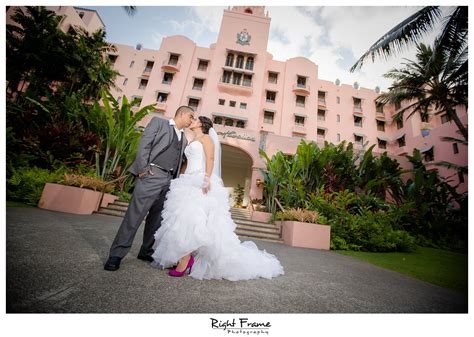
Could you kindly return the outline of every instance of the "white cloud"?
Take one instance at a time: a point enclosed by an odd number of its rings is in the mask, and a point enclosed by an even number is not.
[[[390,81],[383,78],[383,74],[394,67],[399,67],[403,57],[413,58],[416,52],[412,49],[386,61],[377,58],[375,64],[368,60],[360,71],[353,73],[349,73],[350,66],[384,33],[417,11],[420,7],[398,6],[400,7],[306,7],[302,8],[290,7],[268,7],[270,17],[272,18],[271,31],[279,34],[271,34],[268,49],[275,59],[282,60],[301,55],[302,46],[309,51],[309,58],[319,66],[319,78],[326,80],[333,81],[338,77],[343,83],[351,84],[357,80],[362,87],[373,88],[378,85],[384,90],[390,85]],[[290,43],[283,43],[278,35],[283,33]],[[431,41],[436,34],[432,33],[426,40]]]

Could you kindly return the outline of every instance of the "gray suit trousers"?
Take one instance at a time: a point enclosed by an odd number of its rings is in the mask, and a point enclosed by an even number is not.
[[[169,189],[170,182],[172,175],[157,168],[151,167],[153,174],[147,173],[141,178],[137,177],[133,194],[124,218],[118,231],[110,250],[110,256],[115,256],[123,258],[129,251],[132,245],[134,238],[139,227],[146,215],[145,226],[143,236],[143,242],[139,254],[151,256],[153,254],[154,234],[161,225],[162,218],[161,215],[166,195]]]

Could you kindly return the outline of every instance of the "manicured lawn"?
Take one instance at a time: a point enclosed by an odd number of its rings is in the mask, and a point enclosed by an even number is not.
[[[402,253],[398,252],[388,253],[357,252],[351,251],[335,251],[338,253],[369,262],[375,265],[417,278],[424,281],[444,287],[467,293],[468,285],[468,255],[433,248],[419,247],[417,251],[413,253]]]
[[[28,205],[20,202],[14,201],[6,200],[6,207],[33,207],[35,206]]]

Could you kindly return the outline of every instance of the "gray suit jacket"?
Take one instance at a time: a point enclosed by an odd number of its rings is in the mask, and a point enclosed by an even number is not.
[[[153,117],[146,127],[140,139],[135,160],[128,170],[131,173],[136,176],[140,173],[144,172],[150,169],[150,165],[160,152],[162,151],[172,142],[174,133],[175,133],[174,126],[170,125],[168,120],[156,117]],[[187,146],[187,141],[184,132],[182,135],[183,139],[181,151],[181,160],[178,167],[178,174],[179,174],[181,166],[185,158],[183,155],[185,147]]]

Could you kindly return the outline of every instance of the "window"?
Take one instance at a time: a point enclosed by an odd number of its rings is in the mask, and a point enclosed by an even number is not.
[[[154,62],[152,61],[147,61],[146,68],[145,66],[144,72],[151,72],[153,68],[154,64]]]
[[[128,82],[128,78],[125,78],[123,82],[123,86],[126,86]]]
[[[239,120],[236,122],[236,127],[241,128],[245,128],[245,121]]]
[[[193,98],[189,98],[188,102],[188,106],[189,106],[195,110],[195,112],[199,104],[199,99]]]
[[[363,145],[363,137],[359,135],[354,135],[355,143],[355,144],[359,145]]]
[[[222,82],[226,83],[230,83],[231,78],[231,74],[233,74],[229,71],[224,71],[223,75]]]
[[[240,73],[233,73],[233,76],[232,83],[236,85],[240,85],[241,84],[242,74]]]
[[[203,79],[195,78],[194,81],[193,86],[193,90],[202,90],[204,81]]]
[[[448,122],[451,121],[451,117],[450,119],[449,116],[446,114],[445,114],[441,116],[441,123],[443,124]]]
[[[337,142],[340,142],[340,137],[341,139],[339,132],[337,135]]]
[[[358,127],[362,127],[362,117],[356,116],[354,116],[354,125]]]
[[[225,126],[233,126],[234,122],[232,119],[226,119],[225,122]]]
[[[271,124],[273,124],[274,116],[274,112],[268,111],[264,111],[264,123]]]
[[[132,62],[130,63],[129,68],[132,68],[133,67],[135,62],[134,61],[130,61]]]
[[[240,55],[238,55],[236,62],[236,63],[235,67],[238,68],[243,68],[244,62],[244,56]]]
[[[209,61],[205,60],[199,60],[198,69],[198,71],[206,71],[208,66]]]
[[[385,112],[383,110],[384,105],[381,103],[377,103],[376,101],[375,105],[376,103],[376,112],[381,113]]]
[[[325,129],[318,128],[317,130],[317,134],[318,138],[325,138],[326,131],[325,130]]]
[[[326,93],[321,91],[318,91],[318,103],[323,104],[327,103],[326,102]]]
[[[298,126],[304,126],[305,118],[306,117],[300,116],[295,116],[295,125]]]
[[[459,153],[458,144],[456,143],[451,144],[453,145],[453,153],[455,154]]]
[[[136,98],[137,100],[133,106],[131,107],[139,107],[141,103],[142,99],[142,96],[132,96],[132,97],[131,101],[133,102]]]
[[[323,121],[325,121],[325,117],[326,111],[321,109],[318,109],[317,115],[318,119],[318,120]]]
[[[406,145],[405,140],[405,136],[403,136],[399,138],[398,141],[398,146],[400,147],[404,147]]]
[[[404,124],[403,125],[403,121],[404,120],[400,119],[398,120],[397,121],[397,129],[399,129],[403,128]]]
[[[297,87],[305,88],[306,86],[306,77],[297,75]]]
[[[85,13],[83,12],[79,12],[79,17],[82,19],[84,17]]]
[[[111,55],[109,54],[108,56],[110,61],[112,65],[114,65],[118,57],[118,55]]]
[[[424,113],[422,114],[421,115],[421,121],[425,123],[428,123],[429,117],[429,116],[426,112],[426,114]]]
[[[168,93],[160,92],[159,91],[157,98],[157,102],[162,103],[162,102],[166,102],[167,101]]]
[[[337,95],[336,100],[337,104],[340,104],[340,97],[338,96]]]
[[[121,95],[120,97],[117,98],[117,103],[120,104],[122,99]]]
[[[230,52],[227,56],[225,65],[229,67],[233,67],[234,59],[234,55],[231,53]]]
[[[138,89],[140,90],[144,90],[146,87],[148,83],[148,79],[142,79],[144,78],[140,79],[140,83]]]
[[[254,58],[252,57],[247,57],[245,69],[249,70],[253,70],[254,62]]]
[[[241,101],[240,105],[240,109],[246,109],[247,107],[247,103],[242,103]]]
[[[464,174],[462,172],[458,172],[459,183],[464,183]]]
[[[275,103],[276,97],[276,92],[272,91],[267,91],[266,94],[266,102],[273,103]]]
[[[170,54],[169,60],[168,63],[170,65],[176,66],[178,62],[179,56],[178,54]]]
[[[386,122],[382,121],[377,120],[377,130],[380,131],[385,131],[385,123]]]
[[[251,87],[252,85],[252,75],[244,74],[243,81],[242,85],[244,86]]]
[[[362,111],[362,100],[359,98],[353,97],[354,109],[354,111]]]
[[[278,78],[278,73],[270,72],[268,74],[268,82],[273,84],[277,84]]]
[[[219,99],[218,102],[219,105],[225,105],[225,99]]]
[[[337,114],[337,121],[339,124],[340,120],[340,116],[341,115]]]
[[[434,153],[433,149],[435,148],[431,147],[430,149],[423,153],[423,157],[426,162],[429,162],[434,160]]]
[[[305,96],[297,95],[296,96],[296,106],[304,107],[305,105]]]
[[[378,147],[382,149],[386,149],[386,144],[388,143],[384,140],[378,139]]]
[[[235,107],[236,105],[236,101],[229,101],[229,106],[231,107]]]
[[[162,83],[165,84],[171,84],[173,79],[173,75],[175,74],[166,72],[164,74]]]
[[[222,117],[217,116],[215,117],[214,118],[213,123],[216,124],[222,125],[223,124],[223,120]]]

